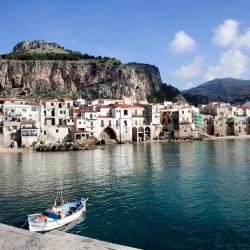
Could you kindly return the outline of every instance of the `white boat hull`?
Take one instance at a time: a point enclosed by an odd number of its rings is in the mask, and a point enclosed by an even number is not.
[[[84,212],[86,212],[86,204],[84,201],[83,206],[83,207],[71,215],[68,216],[62,219],[56,219],[52,221],[46,220],[48,221],[38,221],[30,219],[28,219],[29,226],[29,230],[33,232],[38,232],[49,231],[63,226],[69,223],[74,221],[79,218],[82,214]]]

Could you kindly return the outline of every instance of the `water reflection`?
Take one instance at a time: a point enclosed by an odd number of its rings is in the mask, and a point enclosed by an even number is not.
[[[18,226],[22,224],[27,214],[42,210],[50,206],[55,196],[61,169],[64,183],[65,196],[72,199],[78,199],[82,194],[90,197],[87,217],[75,224],[63,229],[70,232],[118,243],[148,249],[183,248],[223,248],[230,246],[236,248],[240,246],[250,247],[248,236],[250,232],[250,202],[249,198],[250,186],[250,169],[249,140],[225,140],[219,141],[170,143],[136,144],[110,146],[92,151],[87,151],[64,153],[1,154],[0,173],[0,222]]]

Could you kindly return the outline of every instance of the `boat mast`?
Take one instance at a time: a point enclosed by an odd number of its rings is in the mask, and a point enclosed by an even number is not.
[[[62,177],[62,173],[61,164],[60,167],[60,198],[63,199],[63,186]]]
[[[57,193],[54,203],[55,208],[57,204],[57,199],[63,200],[63,187],[62,176],[61,165],[60,168],[60,179],[57,191]]]

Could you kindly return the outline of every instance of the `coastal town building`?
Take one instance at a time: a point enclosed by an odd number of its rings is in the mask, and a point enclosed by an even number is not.
[[[46,143],[51,142],[60,142],[69,140],[69,135],[70,131],[74,128],[75,123],[74,116],[74,109],[73,100],[65,98],[66,99],[59,99],[49,100],[45,99],[40,101],[40,140]]]
[[[35,121],[29,120],[27,121],[21,121],[20,126],[21,144],[22,147],[31,145],[38,140],[39,136],[39,132],[40,132]]]
[[[1,139],[1,144],[5,146],[21,146],[21,133],[20,129],[21,127],[21,123],[25,121],[34,121],[35,123],[39,123],[39,105],[36,103],[28,101],[28,100],[12,98],[0,98],[1,127],[0,132],[2,134]]]
[[[198,108],[183,102],[165,102],[161,104],[151,104],[143,102],[134,102],[131,100],[107,99],[99,99],[88,101],[81,99],[72,100],[67,98],[59,99],[42,99],[39,104],[22,99],[8,98],[2,98],[0,101],[0,146],[4,146],[27,147],[36,143],[63,143],[72,142],[76,144],[85,144],[89,141],[102,144],[113,143],[137,142],[151,140],[201,139],[205,136],[242,136],[250,134],[250,107],[249,103],[236,106],[221,102],[211,102],[206,105],[199,105]]]

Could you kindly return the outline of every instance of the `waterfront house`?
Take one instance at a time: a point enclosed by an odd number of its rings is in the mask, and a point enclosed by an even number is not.
[[[39,130],[36,122],[32,120],[27,120],[29,121],[21,121],[20,125],[21,135],[21,146],[29,146],[33,144],[31,143],[37,142],[39,137]]]
[[[234,120],[234,135],[238,136],[242,136],[247,134],[247,119],[244,117],[235,117]]]
[[[91,135],[97,137],[97,112],[93,110],[81,109],[75,109],[74,112],[74,119],[75,121],[74,126],[76,131],[84,130],[90,132]]]
[[[40,105],[41,109],[40,112],[41,122],[40,126],[41,130],[40,136],[40,140],[44,142],[60,142],[69,140],[69,135],[70,131],[74,128],[75,124],[74,117],[74,109],[73,100],[66,98],[62,99],[58,99],[50,100],[45,99],[41,100]]]
[[[216,117],[213,121],[213,127],[214,135],[218,137],[222,137],[227,135],[227,118],[225,118],[221,116],[220,117]]]
[[[13,145],[17,146],[21,146],[21,133],[20,129],[22,121],[34,120],[35,122],[39,122],[39,106],[37,103],[31,102],[27,100],[14,98],[2,98],[0,101],[0,108],[3,115],[2,122],[1,121],[2,127],[2,144],[7,147]]]
[[[110,140],[108,139],[115,140],[120,143],[125,142],[131,142],[132,140],[132,119],[133,109],[138,109],[142,108],[131,104],[111,104],[107,106],[98,107],[99,112],[100,112],[98,116],[97,115],[98,125],[98,139],[105,141]]]
[[[95,142],[95,138],[92,134],[91,132],[87,131],[86,131],[83,129],[79,129],[78,131],[74,131],[74,130],[70,132],[71,141],[72,141],[76,144],[78,144],[83,145],[87,143],[85,142],[89,142],[92,141],[93,144]]]

